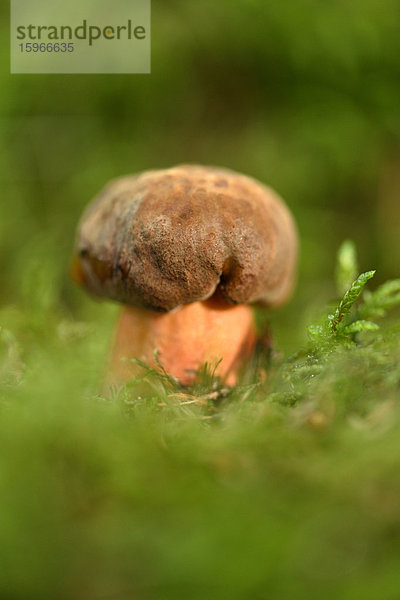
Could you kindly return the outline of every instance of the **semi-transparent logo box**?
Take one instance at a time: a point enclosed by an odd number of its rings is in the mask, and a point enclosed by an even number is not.
[[[150,43],[151,11],[150,0],[65,0],[11,0],[11,32],[10,39],[11,73],[151,73],[151,48]]]

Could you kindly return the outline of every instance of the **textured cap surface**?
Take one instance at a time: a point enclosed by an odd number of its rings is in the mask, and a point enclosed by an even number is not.
[[[181,305],[211,297],[217,289],[222,297],[229,303],[260,303],[270,306],[278,305],[285,301],[293,288],[297,255],[297,234],[291,215],[282,201],[272,190],[248,177],[221,168],[183,165],[168,170],[150,171],[134,176],[128,176],[110,182],[88,207],[81,220],[76,241],[75,276],[91,293],[130,305],[144,307],[159,311],[169,311]]]

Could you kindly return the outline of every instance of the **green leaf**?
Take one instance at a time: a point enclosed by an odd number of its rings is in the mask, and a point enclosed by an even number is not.
[[[356,249],[354,242],[350,240],[346,240],[342,244],[339,249],[337,256],[336,277],[336,283],[338,294],[343,295],[349,288],[357,276],[358,270]]]
[[[329,319],[331,332],[336,332],[339,324],[343,321],[343,319],[351,310],[351,309],[361,294],[366,283],[374,276],[376,272],[375,269],[362,274],[353,282],[351,286],[344,295],[334,315],[330,315]]]
[[[345,335],[354,334],[366,331],[375,331],[379,329],[379,325],[373,322],[364,320],[358,320],[344,327],[342,331]]]
[[[363,318],[380,317],[384,316],[388,310],[396,306],[400,305],[400,279],[395,279],[387,282],[378,287],[375,291],[365,295],[363,304],[360,307],[360,314]]]

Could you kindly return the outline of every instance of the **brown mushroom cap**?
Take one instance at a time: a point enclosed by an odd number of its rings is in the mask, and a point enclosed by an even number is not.
[[[297,255],[297,238],[295,225],[289,211],[280,198],[269,188],[246,176],[221,168],[182,165],[171,169],[145,172],[139,175],[120,178],[109,183],[87,209],[81,220],[76,241],[77,262],[75,266],[76,277],[94,294],[127,304],[165,312],[188,303],[209,298],[217,291],[230,304],[253,303],[275,306],[285,301],[293,288]]]

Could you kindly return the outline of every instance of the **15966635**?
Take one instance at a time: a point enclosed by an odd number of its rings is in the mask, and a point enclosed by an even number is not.
[[[65,43],[67,42],[43,42],[39,43],[35,42],[27,42],[19,44],[20,51],[28,53],[31,52],[40,52],[57,53],[74,52],[75,47],[73,42]]]

